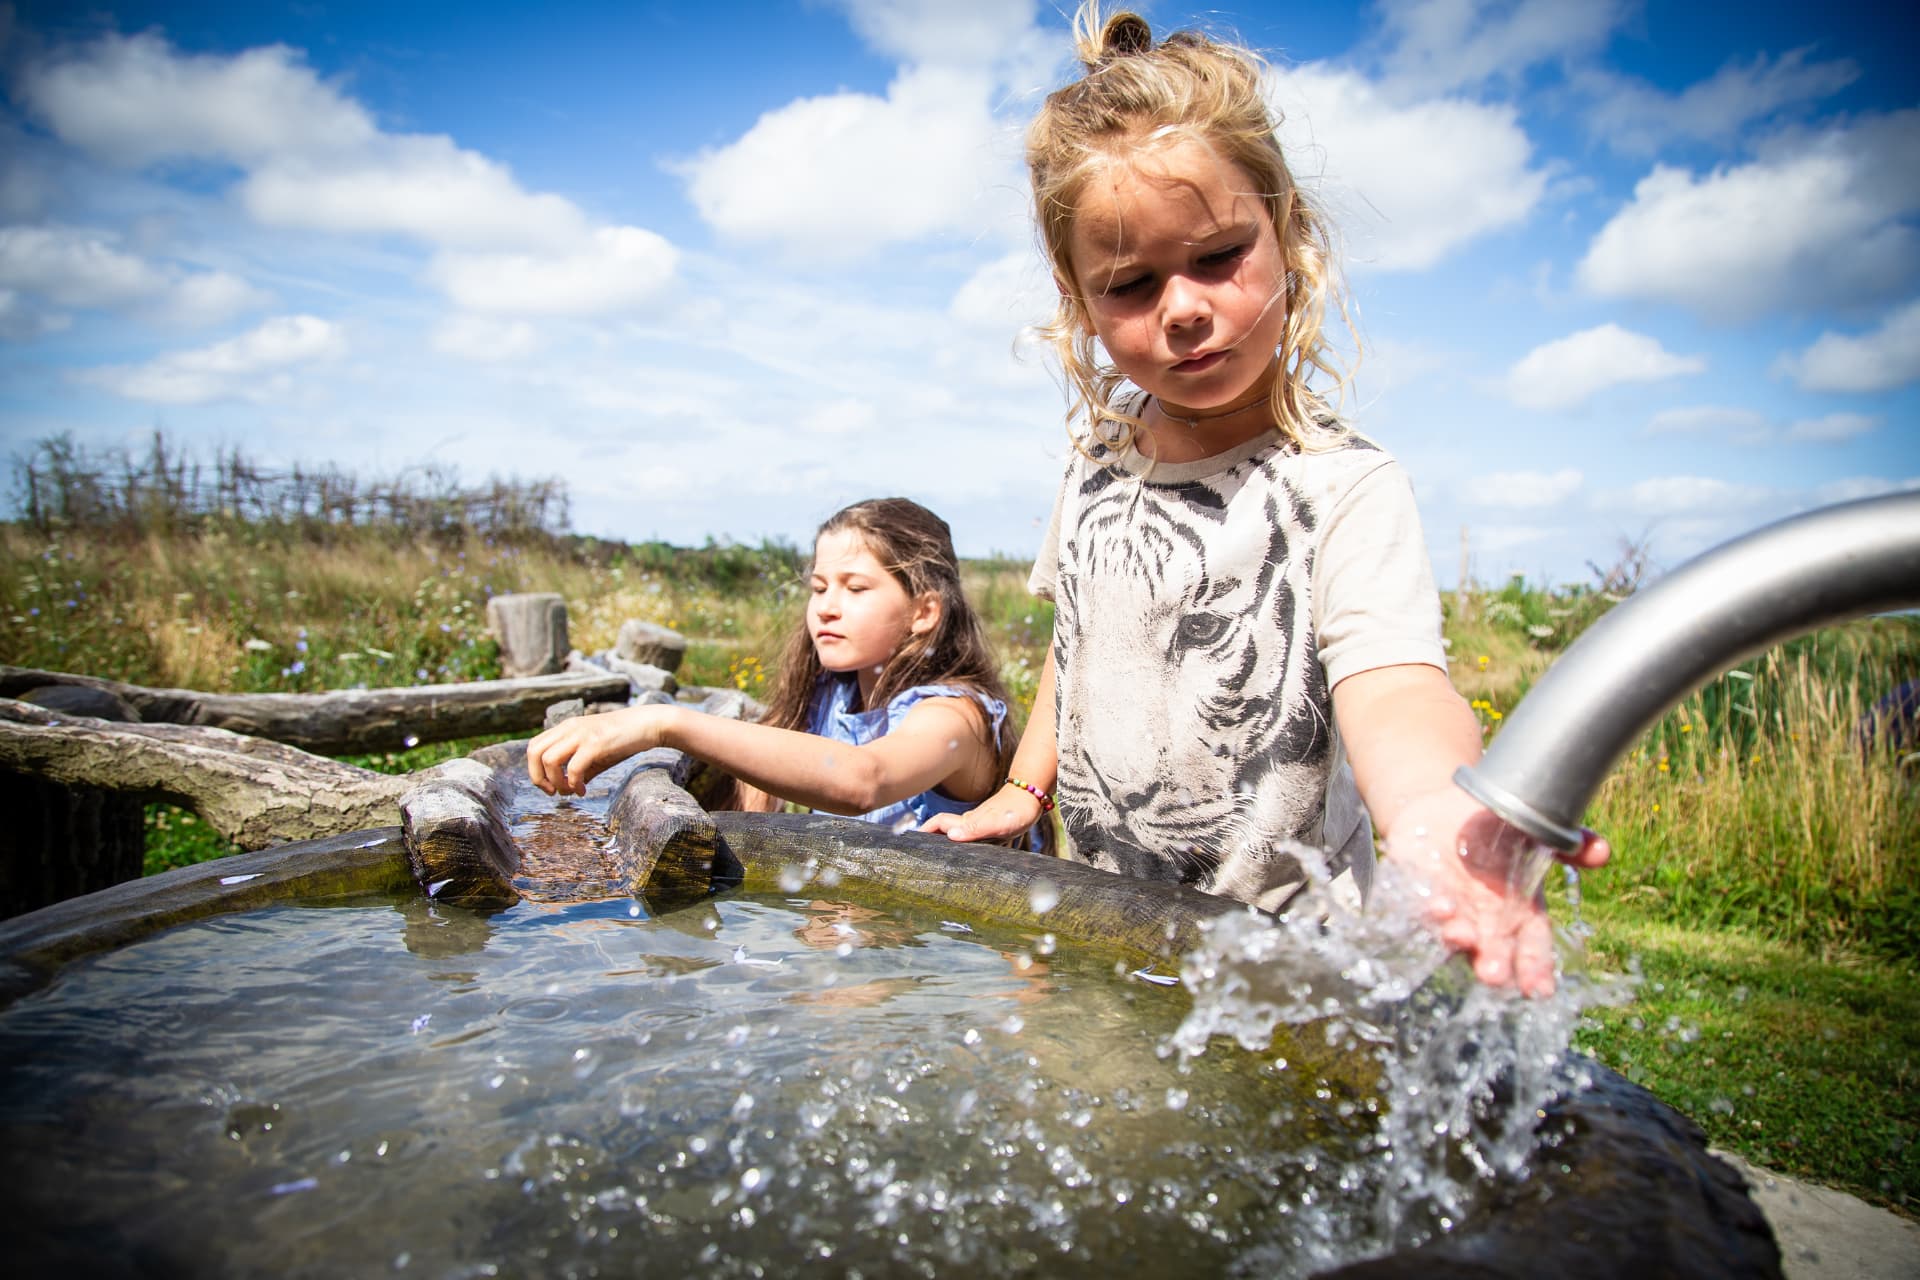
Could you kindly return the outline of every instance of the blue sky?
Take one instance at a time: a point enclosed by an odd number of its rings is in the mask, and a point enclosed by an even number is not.
[[[859,497],[905,492],[949,517],[964,554],[1032,554],[1067,450],[1057,377],[1021,328],[1047,313],[1051,291],[1027,222],[1019,139],[1039,97],[1068,74],[1065,14],[1024,0],[829,0],[757,5],[318,3],[29,3],[0,12],[0,451],[12,456],[61,431],[87,446],[142,448],[156,426],[192,450],[236,445],[259,462],[336,462],[373,477],[429,461],[487,474],[564,477],[580,530],[635,539],[807,538],[821,517]],[[1583,581],[1631,538],[1665,566],[1774,517],[1920,481],[1920,95],[1914,22],[1886,4],[1395,1],[1363,5],[1143,6],[1158,32],[1195,25],[1263,49],[1296,174],[1339,225],[1365,355],[1346,405],[1359,427],[1399,455],[1414,477],[1439,580],[1458,578],[1464,529],[1474,576]]]

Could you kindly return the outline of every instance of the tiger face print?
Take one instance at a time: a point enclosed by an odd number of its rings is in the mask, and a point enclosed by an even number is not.
[[[1060,753],[1058,803],[1079,854],[1095,865],[1133,876],[1181,882],[1251,902],[1303,877],[1285,844],[1316,837],[1333,745],[1324,672],[1315,652],[1310,590],[1315,517],[1307,502],[1284,480],[1268,472],[1259,483],[1238,483],[1271,464],[1249,463],[1236,475],[1180,485],[1154,485],[1093,471],[1080,493],[1085,505],[1061,544],[1055,637],[1075,636],[1071,650],[1055,641]]]

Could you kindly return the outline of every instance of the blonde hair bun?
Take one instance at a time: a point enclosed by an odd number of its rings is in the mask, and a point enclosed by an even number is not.
[[[1153,47],[1153,39],[1149,23],[1138,14],[1123,10],[1100,23],[1097,35],[1089,29],[1075,29],[1076,52],[1083,64],[1090,70],[1094,70],[1116,59],[1150,53]],[[1097,6],[1089,6],[1076,17],[1087,20],[1088,27],[1098,21]]]

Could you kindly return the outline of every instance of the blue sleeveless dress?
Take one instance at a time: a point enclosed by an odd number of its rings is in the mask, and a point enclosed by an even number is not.
[[[851,745],[863,745],[878,739],[897,726],[915,705],[930,698],[971,698],[978,703],[988,718],[997,752],[1007,712],[1005,704],[979,692],[959,686],[933,684],[913,687],[894,696],[886,706],[862,711],[850,710],[858,691],[856,675],[824,675],[817,683],[809,714],[809,732]],[[859,816],[861,820],[885,824],[896,830],[909,829],[940,813],[958,814],[967,812],[980,802],[954,799],[934,790],[930,790]]]

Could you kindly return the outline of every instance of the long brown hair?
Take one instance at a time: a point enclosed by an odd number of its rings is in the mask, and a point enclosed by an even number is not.
[[[926,632],[910,636],[885,664],[867,706],[884,708],[896,694],[921,685],[944,684],[965,688],[1012,706],[981,621],[966,598],[960,579],[960,569],[948,522],[914,501],[896,497],[863,501],[841,509],[820,526],[814,538],[851,531],[913,600],[932,593],[940,602],[938,622]],[[787,640],[762,724],[802,731],[809,731],[813,700],[825,672],[803,618]],[[1005,777],[1019,739],[1010,716],[1001,729],[996,754],[996,775]]]

